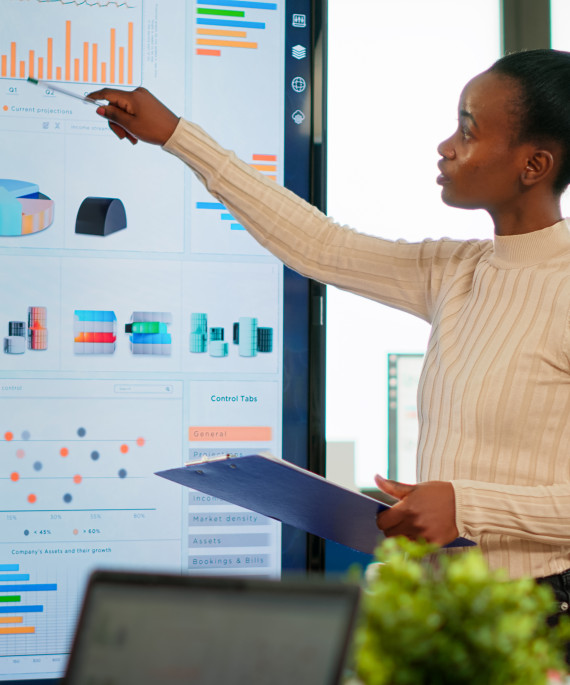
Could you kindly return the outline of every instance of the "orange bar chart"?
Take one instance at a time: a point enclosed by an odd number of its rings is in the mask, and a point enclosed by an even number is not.
[[[19,626],[17,627],[4,628],[0,627],[0,635],[4,635],[13,634],[11,635],[20,634],[35,634],[35,627],[31,626]]]
[[[255,49],[259,46],[256,42],[238,41],[234,41],[218,39],[207,39],[199,38],[195,40],[197,45],[205,46],[226,47],[242,48],[251,49]]]
[[[127,86],[140,85],[142,78],[141,64],[142,42],[142,14],[127,14],[119,19],[104,10],[79,19],[71,18],[63,20],[40,22],[34,20],[34,32],[25,32],[18,21],[11,30],[3,26],[0,32],[0,78],[25,79],[29,77],[61,82],[109,85],[119,84]],[[29,26],[28,22],[21,21],[22,26]],[[9,31],[13,34],[20,30],[20,35],[9,35]],[[92,23],[87,18],[94,18]]]
[[[246,31],[220,30],[222,29],[208,29],[198,28],[196,32],[198,35],[219,36],[239,38],[246,38],[247,36]]]
[[[278,169],[277,164],[277,155],[273,154],[252,154],[252,162],[250,166],[264,174],[269,179],[276,181],[277,179],[276,173]]]

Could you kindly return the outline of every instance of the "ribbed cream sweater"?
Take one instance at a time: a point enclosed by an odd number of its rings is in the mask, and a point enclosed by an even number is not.
[[[478,542],[492,568],[506,567],[511,577],[551,575],[570,568],[570,234],[565,222],[525,235],[482,241],[427,240],[421,243],[393,242],[361,234],[338,224],[221,148],[200,128],[182,119],[165,148],[188,164],[209,189],[262,245],[297,272],[419,316],[433,325],[418,394],[419,423],[418,480],[451,480],[456,495],[456,521],[459,533]]]

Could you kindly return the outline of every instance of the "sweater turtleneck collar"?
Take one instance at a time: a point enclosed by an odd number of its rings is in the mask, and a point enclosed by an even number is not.
[[[494,236],[494,252],[490,261],[496,266],[510,268],[529,266],[548,260],[570,249],[570,232],[567,221],[564,219],[546,228],[529,233],[511,236]]]

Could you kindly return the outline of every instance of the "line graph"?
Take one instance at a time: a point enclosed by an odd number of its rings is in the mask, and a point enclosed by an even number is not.
[[[130,4],[126,2],[120,2],[116,0],[109,0],[106,2],[102,2],[99,0],[35,0],[40,4],[50,4],[73,5],[80,6],[85,5],[89,7],[97,6],[101,8],[105,7],[114,6],[117,8],[136,9],[136,5]]]
[[[89,7],[97,6],[101,8],[105,7],[114,6],[117,8],[136,9],[136,5],[130,4],[126,2],[119,2],[116,0],[109,0],[106,2],[102,2],[99,0],[35,0],[40,4],[50,4],[73,5],[80,6],[85,5]]]

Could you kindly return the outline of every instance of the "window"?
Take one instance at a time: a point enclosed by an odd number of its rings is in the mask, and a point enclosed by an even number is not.
[[[500,55],[500,4],[498,0],[479,0],[476,8],[467,0],[351,0],[329,0],[328,135],[328,213],[337,220],[364,232],[392,239],[403,238],[410,241],[447,236],[456,238],[491,237],[493,224],[484,212],[467,212],[442,205],[436,180],[437,144],[450,135],[456,125],[458,97],[467,80],[491,65]],[[362,487],[372,486],[374,473],[387,473],[388,435],[388,354],[414,354],[425,350],[430,328],[419,319],[329,287],[327,331],[327,442],[354,443],[356,483]]]

